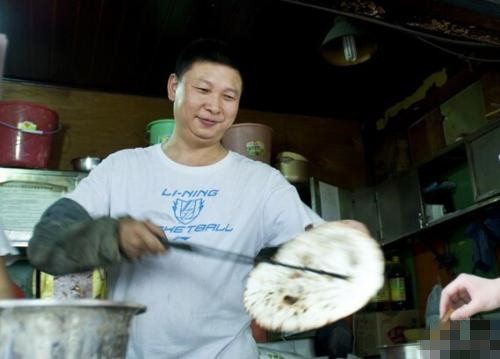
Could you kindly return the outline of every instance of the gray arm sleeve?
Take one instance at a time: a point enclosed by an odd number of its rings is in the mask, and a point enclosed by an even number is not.
[[[28,259],[34,267],[44,272],[54,275],[58,275],[85,271],[100,267],[107,267],[122,260],[118,244],[118,220],[108,217],[92,219],[86,210],[77,202],[67,198],[62,198],[57,201],[46,210],[35,227],[27,249]]]

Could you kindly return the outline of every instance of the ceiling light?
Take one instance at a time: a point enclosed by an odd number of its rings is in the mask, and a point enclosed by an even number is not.
[[[325,37],[321,47],[321,55],[329,62],[338,66],[347,66],[359,64],[364,62],[371,58],[377,47],[376,42],[369,36],[365,32],[361,27],[342,16],[338,16],[335,20],[334,25]]]

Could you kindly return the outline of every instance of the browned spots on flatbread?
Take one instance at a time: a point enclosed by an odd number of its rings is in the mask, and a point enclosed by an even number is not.
[[[302,256],[302,263],[306,266],[308,266],[312,264],[312,259],[310,255],[306,255]]]
[[[286,295],[283,299],[283,301],[287,304],[292,305],[296,303],[299,299],[297,297],[293,297],[293,296]]]
[[[359,263],[357,256],[352,252],[349,252],[350,264],[353,266],[357,266]]]
[[[244,296],[244,304],[251,317],[261,322],[261,327],[274,331],[293,332],[319,328],[329,322],[351,314],[365,304],[368,299],[378,291],[383,279],[383,253],[378,243],[369,236],[366,241],[350,241],[351,236],[360,235],[353,232],[347,227],[336,228],[328,226],[322,227],[318,226],[305,235],[301,235],[284,245],[274,257],[297,268],[285,268],[274,266],[269,268],[265,265],[257,266],[250,275],[246,285]],[[330,272],[342,272],[350,277],[348,281],[329,276],[313,274],[298,268],[306,266],[318,270],[324,270]],[[351,298],[350,287],[356,294],[356,298]],[[353,302],[344,306],[340,303],[346,300]]]

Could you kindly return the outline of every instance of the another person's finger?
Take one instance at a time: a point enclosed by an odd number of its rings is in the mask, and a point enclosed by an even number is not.
[[[469,303],[472,299],[472,298],[467,288],[461,288],[458,292],[458,301],[462,301],[464,303]]]
[[[451,308],[454,301],[457,302],[463,294],[459,294],[462,292],[467,291],[466,284],[468,279],[466,275],[461,274],[447,285],[443,290],[441,294],[440,303],[440,316],[442,319],[448,309]],[[455,303],[454,307],[456,307],[458,303]]]
[[[440,314],[440,319],[442,319],[443,318],[445,314],[451,306],[451,302],[448,296],[444,294],[441,295],[440,306],[440,310],[439,308]]]
[[[458,295],[458,293],[453,287],[453,281],[451,284],[442,291],[440,301],[440,318],[442,319],[447,311],[451,308],[455,308],[454,309],[458,308],[461,304],[459,303],[460,299]]]
[[[465,304],[456,309],[452,314],[450,318],[452,320],[462,320],[467,319],[471,317],[480,311],[480,309],[476,303],[475,301],[472,301],[467,304]]]

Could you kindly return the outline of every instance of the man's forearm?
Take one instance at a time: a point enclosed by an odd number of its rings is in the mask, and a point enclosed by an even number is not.
[[[30,261],[34,267],[47,273],[55,275],[86,271],[99,267],[107,267],[121,259],[117,238],[118,220],[108,217],[92,219],[85,209],[75,201],[63,197],[46,210],[34,229],[32,237],[29,242],[27,253]]]

